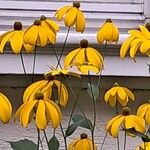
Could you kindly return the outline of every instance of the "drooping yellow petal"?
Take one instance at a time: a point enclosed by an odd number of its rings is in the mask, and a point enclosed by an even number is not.
[[[127,53],[128,49],[129,50],[131,42],[136,38],[133,36],[129,36],[124,42],[121,47],[120,52],[120,58],[123,59]]]
[[[74,25],[77,14],[77,8],[75,7],[71,7],[66,14],[64,21],[66,26],[69,27],[73,26]]]
[[[35,47],[34,45],[31,45],[23,43],[25,49],[27,53],[32,53]]]
[[[65,6],[61,8],[55,13],[56,20],[57,19],[59,21],[61,21],[62,20],[65,13],[69,11],[68,10],[72,7],[70,6]]]
[[[104,99],[106,103],[109,101],[111,94],[111,90],[109,90],[105,93],[104,98]]]
[[[145,120],[148,125],[150,125],[150,108],[147,108],[147,111],[145,113]]]
[[[118,87],[117,90],[118,97],[122,100],[125,100],[126,96],[126,94],[123,88],[122,87]]]
[[[47,22],[50,27],[51,25],[51,29],[52,27],[55,32],[57,31],[58,33],[59,29],[59,25],[54,21],[49,19],[44,20]]]
[[[135,100],[135,96],[134,95],[128,88],[124,87],[123,88],[124,90],[127,95],[130,99],[134,101]]]
[[[41,47],[47,46],[46,45],[48,40],[46,34],[45,28],[41,26],[39,26],[39,37],[40,43],[39,43]]]
[[[85,48],[82,48],[77,54],[75,58],[74,57],[74,62],[78,62],[80,64],[85,64],[83,63],[89,61],[87,60],[86,59],[86,58],[85,53],[86,53],[85,50],[86,52]]]
[[[45,104],[43,100],[39,100],[38,103],[38,105],[36,113],[36,124],[38,128],[42,130],[43,129],[45,129],[47,125],[46,116]]]
[[[78,48],[78,49],[72,51],[65,57],[64,64],[64,68],[68,68],[72,63],[74,59],[78,53],[81,49],[82,48]]]
[[[30,119],[28,118],[30,118],[30,114],[32,113],[34,107],[38,101],[36,100],[32,101],[27,101],[23,108],[22,107],[22,111],[20,113],[20,122],[23,127],[27,127]]]
[[[116,95],[112,96],[112,94],[109,99],[109,103],[111,107],[114,107],[116,104]]]
[[[146,111],[150,108],[150,104],[148,103],[146,103],[142,105],[138,108],[137,113],[137,115],[143,118],[144,118],[146,113],[148,112]]]
[[[118,100],[122,106],[126,106],[129,100],[128,96],[126,95],[125,94],[125,99],[120,99],[120,97],[118,97]]]
[[[114,87],[110,89],[111,95],[114,96],[115,96],[118,89],[118,87]]]
[[[84,15],[81,11],[81,10],[78,9],[77,11],[76,22],[76,31],[79,32],[84,32],[85,28],[85,22],[86,24]]]
[[[72,142],[68,145],[68,150],[73,150],[76,144],[80,139],[78,139]]]
[[[6,43],[10,40],[13,35],[14,35],[15,31],[12,31],[4,33],[4,35],[1,35],[2,39],[1,37],[0,48],[0,52],[3,53],[4,47]]]
[[[19,54],[21,50],[23,45],[23,36],[24,32],[22,31],[15,31],[14,34],[10,40],[11,47],[14,53],[18,54],[18,52]]]
[[[140,46],[140,51],[143,55],[144,54],[149,50],[150,50],[150,40],[146,40],[142,42]]]
[[[142,25],[139,26],[139,27],[141,31],[146,38],[150,40],[150,33],[146,27]]]
[[[129,30],[128,33],[129,33],[133,36],[137,38],[144,39],[142,40],[147,40],[145,36],[143,35],[141,31],[135,30]]]
[[[61,120],[61,112],[59,108],[55,103],[51,101],[46,101],[45,99],[45,103],[47,111],[48,112],[51,119],[52,124],[53,128],[57,128]]]
[[[25,44],[36,45],[38,37],[39,31],[39,27],[37,25],[33,25],[27,29],[24,34],[24,42]]]
[[[119,32],[118,27],[114,24],[112,23],[113,28],[112,41],[113,42],[117,42],[119,38]]]
[[[124,116],[120,116],[122,117],[117,118],[112,124],[110,131],[110,133],[115,139],[118,135],[119,128],[125,117]]]
[[[110,132],[108,131],[110,131],[110,127],[111,127],[113,122],[117,119],[121,117],[123,115],[118,115],[109,120],[106,126],[106,131]]]

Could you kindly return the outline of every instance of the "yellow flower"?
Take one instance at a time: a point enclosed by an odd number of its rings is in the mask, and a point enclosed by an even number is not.
[[[101,44],[105,41],[110,43],[115,42],[117,42],[119,38],[119,31],[117,26],[113,23],[111,19],[106,19],[106,21],[99,30],[97,34],[97,41],[100,45]]]
[[[143,143],[136,148],[136,150],[150,150],[150,142],[147,142]]]
[[[59,69],[51,68],[53,69],[43,75],[46,76],[51,76],[64,75],[72,76],[80,78],[82,77],[77,73],[73,72],[71,72],[67,69]]]
[[[113,87],[106,92],[104,96],[104,99],[106,103],[109,102],[110,106],[113,107],[116,105],[117,99],[118,101],[122,106],[126,106],[129,100],[129,98],[134,101],[135,99],[134,95],[128,88],[119,86],[116,82],[114,85],[114,87]]]
[[[137,113],[137,115],[143,118],[144,118],[144,119],[149,126],[150,124],[150,104],[148,103],[146,103],[142,105],[138,108]]]
[[[28,53],[29,52],[32,51],[34,47],[30,45],[26,44],[25,45],[23,41],[24,31],[22,29],[22,23],[20,22],[15,22],[14,25],[14,30],[9,31],[5,33],[0,36],[0,52],[3,53],[4,49],[5,46],[7,42],[10,42],[11,47],[14,53],[18,54],[19,52],[20,54],[21,49],[24,47]]]
[[[47,45],[49,43],[55,44],[56,40],[56,34],[49,28],[45,26],[41,25],[41,21],[39,20],[35,20],[33,24],[34,25],[32,25],[28,28],[27,29],[24,34],[24,42],[27,44],[33,45],[37,45],[42,47]]]
[[[69,144],[68,149],[69,150],[93,150],[92,143],[92,142],[87,136],[87,134],[83,133],[80,135],[80,139],[77,139]],[[97,150],[96,145],[94,145],[94,150]]]
[[[42,92],[36,92],[34,96],[35,98],[34,100],[30,100],[22,104],[20,108],[19,108],[15,114],[15,118],[14,116],[15,121],[18,120],[20,120],[20,122],[23,127],[27,127],[28,125],[31,121],[34,115],[35,115],[36,126],[40,129],[45,129],[48,124],[51,120],[52,124],[53,129],[54,128],[57,128],[60,123],[62,117],[60,109],[53,101],[49,100],[51,99],[44,98],[44,93]]]
[[[76,31],[79,32],[84,32],[85,28],[85,24],[86,24],[84,15],[80,9],[79,10],[80,6],[80,3],[78,2],[73,2],[73,6],[65,6],[61,8],[57,11],[55,15],[57,20],[60,21],[64,18],[64,22],[67,27],[73,27],[75,24]]]
[[[4,94],[0,93],[0,119],[4,124],[9,122],[10,119],[12,115],[12,108],[11,104],[8,99]]]
[[[122,127],[126,129],[135,128],[135,130],[143,133],[145,132],[145,123],[144,119],[138,116],[134,115],[131,114],[131,112],[130,108],[126,107],[124,108],[123,109],[122,114],[118,115],[114,117],[110,120],[109,121],[106,126],[106,131],[110,133],[110,135],[114,137],[115,139],[118,135],[118,132],[120,127]]]
[[[120,58],[123,59],[129,50],[129,54],[132,59],[134,59],[137,52],[139,51],[143,54],[149,55],[150,53],[150,33],[148,29],[147,24],[146,26],[140,25],[139,28],[139,30],[131,30],[127,32],[131,35],[124,41],[124,42],[121,47],[120,52]]]
[[[54,92],[54,89],[55,87],[57,91],[55,91],[56,94],[57,92],[57,99],[56,99],[61,106],[65,107],[68,101],[68,91],[64,84],[61,82],[57,80],[54,80],[52,76],[48,75],[44,77],[46,77],[46,80],[44,80],[38,81],[34,83],[27,87],[23,95],[23,101],[25,102],[30,100],[34,100],[35,98],[34,96],[37,91],[39,91],[43,92],[46,98],[53,100],[52,96],[52,92]]]
[[[54,21],[50,19],[49,19],[43,15],[42,15],[40,19],[41,23],[41,26],[46,27],[47,27],[56,34],[59,30],[59,25]]]
[[[84,74],[88,74],[88,70],[89,72],[90,70],[96,73],[99,73],[103,68],[103,58],[99,52],[95,49],[91,47],[88,47],[88,41],[84,39],[82,40],[81,40],[80,44],[80,48],[78,48],[70,52],[65,58],[64,63],[64,67],[66,68],[74,66],[77,66],[77,70],[78,68],[80,72],[81,71]]]

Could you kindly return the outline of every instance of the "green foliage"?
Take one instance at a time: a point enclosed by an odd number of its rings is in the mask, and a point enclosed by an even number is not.
[[[97,85],[88,83],[87,88],[88,95],[94,100],[96,100],[98,98],[99,94],[99,89]]]
[[[37,145],[33,142],[31,140],[25,139],[23,140],[12,142],[8,141],[6,142],[10,143],[12,149],[15,150],[37,150]]]
[[[58,150],[59,148],[59,142],[55,135],[50,139],[49,144],[49,150]]]

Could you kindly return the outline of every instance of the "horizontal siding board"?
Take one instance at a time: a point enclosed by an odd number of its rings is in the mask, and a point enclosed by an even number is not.
[[[22,1],[1,1],[0,9],[14,9],[31,10],[48,10],[46,11],[52,10],[54,11],[61,7],[65,5],[69,5],[72,3],[62,2],[44,2]],[[85,3],[81,3],[81,9],[85,11],[100,12],[122,12],[141,13],[143,12],[143,8],[142,4],[115,4],[117,3],[111,4],[112,5],[105,3],[107,4],[101,3],[90,3],[92,4]]]

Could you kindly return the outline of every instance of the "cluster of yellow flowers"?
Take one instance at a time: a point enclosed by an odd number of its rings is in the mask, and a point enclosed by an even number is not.
[[[82,77],[77,73],[71,72],[67,69],[74,66],[83,74],[89,74],[89,71],[92,71],[97,74],[100,74],[104,66],[104,61],[103,57],[98,50],[91,47],[86,39],[82,39],[80,43],[80,47],[72,51],[65,57],[64,62],[64,68],[59,69],[55,68],[44,74],[45,79],[40,81],[35,82],[28,86],[25,91],[23,95],[23,103],[20,107],[15,114],[15,120],[19,120],[23,127],[27,127],[33,118],[35,118],[36,125],[38,129],[42,130],[46,128],[50,121],[51,121],[53,129],[57,128],[61,121],[62,117],[62,113],[59,106],[60,105],[64,107],[67,105],[68,99],[68,91],[65,85],[60,81],[56,79],[56,76],[61,75],[69,75],[80,78]],[[24,48],[28,54],[34,51],[35,46],[39,46],[43,47],[49,44],[53,45],[56,43],[57,33],[59,30],[59,25],[54,21],[45,17],[46,16],[41,16],[40,19],[34,21],[32,25],[25,30],[22,29],[22,22],[14,22],[14,29],[5,33],[0,36],[0,52],[3,53],[6,43],[9,42],[13,52],[17,54]],[[117,137],[118,135],[119,128],[122,127],[126,129],[135,128],[135,130],[144,133],[146,129],[145,127],[145,123],[150,125],[150,104],[146,103],[139,107],[136,115],[131,115],[131,110],[127,107],[123,108],[122,114],[118,115],[114,117],[107,123],[106,127],[106,131],[110,133],[113,137]],[[130,52],[130,57],[134,59],[136,54],[138,50],[143,54],[150,56],[150,34],[149,23],[145,26],[140,25],[138,30],[129,30],[129,36],[121,46],[120,55],[121,58],[124,58],[129,49]],[[55,16],[58,21],[64,20],[66,27],[70,28],[75,26],[76,32],[84,32],[86,23],[85,18],[83,13],[80,9],[80,2],[74,2],[72,6],[67,6],[63,7],[56,12]],[[111,108],[115,106],[119,103],[123,106],[127,106],[130,98],[133,102],[135,98],[134,94],[126,87],[122,87],[115,83],[113,87],[106,92],[104,98],[105,102],[110,104]],[[113,23],[111,19],[107,19],[105,23],[101,26],[97,34],[97,41],[99,44],[108,43],[113,43],[119,41],[119,31],[117,26]],[[10,103],[8,99],[0,92],[0,118],[3,123],[7,123],[11,117],[12,113],[12,108]],[[68,150],[92,150],[93,148],[92,141],[88,138],[86,134],[81,134],[81,138],[76,140],[70,144]],[[54,92],[54,88],[57,95],[57,99],[53,99],[52,93]],[[150,147],[148,143],[145,147]],[[94,149],[97,149],[94,144]]]

